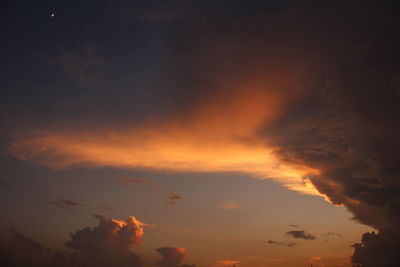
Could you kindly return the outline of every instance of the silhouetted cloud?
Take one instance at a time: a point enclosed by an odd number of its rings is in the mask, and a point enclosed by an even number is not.
[[[293,230],[294,231],[290,231],[286,232],[286,235],[290,236],[297,239],[314,240],[317,238],[313,235],[309,234],[302,230],[297,231]]]
[[[354,249],[354,253],[351,258],[354,267],[395,267],[400,266],[400,257],[399,253],[400,243],[400,233],[395,231],[390,230],[382,230],[377,233],[373,232],[363,234],[362,238],[361,243],[357,243],[353,245]]]
[[[61,208],[72,207],[76,206],[81,207],[85,206],[81,203],[76,201],[64,199],[59,199],[55,201],[51,203],[51,204]]]
[[[195,267],[195,265],[189,265],[185,264],[181,265],[180,264],[185,256],[185,248],[162,247],[155,250],[162,256],[162,259],[158,260],[155,264],[156,266],[165,267]]]
[[[266,241],[265,242],[269,244],[283,246],[292,247],[296,245],[296,243],[292,242],[283,242],[279,241],[270,240]]]

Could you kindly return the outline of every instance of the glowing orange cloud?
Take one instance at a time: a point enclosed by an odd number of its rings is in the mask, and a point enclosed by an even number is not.
[[[175,116],[163,122],[153,121],[133,126],[128,126],[123,129],[90,130],[78,128],[71,131],[66,131],[55,129],[30,133],[25,137],[16,139],[10,147],[12,154],[20,158],[55,168],[67,168],[75,165],[104,166],[110,166],[128,168],[147,168],[173,171],[196,172],[239,172],[248,173],[259,179],[274,179],[281,182],[290,189],[309,194],[319,194],[306,177],[310,173],[314,173],[318,171],[304,166],[290,166],[281,163],[275,155],[275,147],[268,142],[267,138],[258,136],[260,129],[276,120],[279,116],[287,98],[286,94],[277,89],[268,89],[265,84],[255,84],[250,87],[238,87],[238,89],[221,89],[200,98],[197,104],[187,110],[181,115]]]

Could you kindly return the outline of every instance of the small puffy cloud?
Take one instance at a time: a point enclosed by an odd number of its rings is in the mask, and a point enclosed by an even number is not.
[[[181,265],[180,264],[185,256],[185,248],[184,248],[162,247],[155,250],[162,256],[162,259],[158,260],[155,264],[156,266],[165,267],[195,267],[195,265],[189,265],[185,264]]]
[[[239,204],[231,202],[227,202],[229,203],[224,203],[218,206],[220,208],[228,210],[235,210],[239,208]]]
[[[265,242],[272,245],[277,245],[281,246],[292,247],[296,245],[296,243],[292,242],[285,242],[270,240],[266,241]]]
[[[62,208],[72,207],[77,206],[77,207],[81,207],[85,206],[81,203],[76,201],[64,199],[59,199],[51,203],[53,205]]]
[[[314,240],[317,238],[315,236],[305,232],[306,231],[300,230],[298,231],[294,230],[292,231],[290,231],[286,232],[286,235],[290,236],[297,239]]]

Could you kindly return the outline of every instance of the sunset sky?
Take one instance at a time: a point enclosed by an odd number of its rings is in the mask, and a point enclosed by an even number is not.
[[[400,147],[400,98],[399,5],[394,1],[356,1],[140,0],[26,1],[5,1],[1,9],[2,26],[0,92],[0,266],[81,267],[119,266],[124,267],[292,267],[352,267],[400,267],[400,164],[398,154]]]

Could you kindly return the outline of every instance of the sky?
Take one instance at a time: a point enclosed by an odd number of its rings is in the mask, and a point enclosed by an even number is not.
[[[0,115],[0,266],[72,267],[141,266],[180,267],[302,267],[393,267],[400,266],[400,167],[399,156],[400,78],[398,25],[400,5],[394,1],[342,1],[148,0],[22,1],[5,1],[1,9]]]

